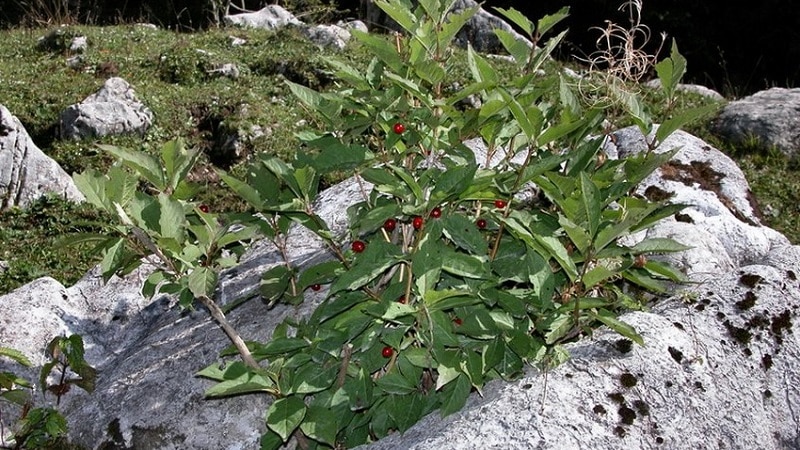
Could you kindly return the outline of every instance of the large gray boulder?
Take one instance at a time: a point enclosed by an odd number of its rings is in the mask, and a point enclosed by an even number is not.
[[[718,151],[690,135],[679,132],[662,145],[662,149],[684,146],[671,163],[641,185],[642,195],[673,194],[670,200],[691,204],[685,212],[663,221],[661,232],[701,250],[683,252],[691,257],[678,257],[694,283],[677,288],[674,297],[656,302],[649,311],[629,313],[622,318],[637,327],[647,345],[632,348],[617,335],[600,331],[592,338],[571,345],[573,360],[545,374],[531,368],[515,383],[493,382],[484,387],[483,396],[473,395],[463,410],[444,419],[434,413],[402,435],[394,435],[371,446],[376,449],[444,449],[701,448],[711,443],[716,447],[777,449],[798,446],[798,420],[790,413],[800,403],[794,362],[800,349],[794,324],[800,301],[800,284],[797,280],[800,248],[790,245],[783,236],[761,225],[748,197],[747,183]],[[0,304],[14,306],[0,310],[0,341],[34,356],[54,333],[82,333],[87,343],[87,359],[99,369],[97,390],[91,395],[75,390],[62,399],[73,442],[90,448],[180,449],[257,449],[268,399],[265,395],[208,401],[201,394],[213,383],[190,375],[214,361],[229,342],[204,311],[184,313],[169,308],[169,299],[144,300],[138,290],[148,271],[144,269],[104,286],[94,271],[68,290],[52,280],[41,280],[0,298]],[[246,340],[267,340],[282,318],[306,316],[325,296],[310,291],[300,307],[279,305],[269,311],[259,300],[251,300],[228,315]],[[263,242],[253,247],[239,266],[223,275],[219,303],[226,303],[255,294],[261,273],[283,261],[274,246]],[[339,234],[347,227],[346,207],[360,200],[367,186],[350,179],[325,191],[315,210]],[[289,237],[290,260],[300,267],[331,257],[324,244],[302,229],[294,228]],[[644,150],[644,137],[632,128],[618,132],[614,152],[621,154]],[[681,175],[684,168],[699,165],[716,174],[710,184]],[[694,273],[691,264],[713,255],[716,259]],[[732,241],[747,237],[745,249]],[[20,312],[7,316],[9,309]]]
[[[132,87],[123,78],[113,77],[106,80],[102,88],[79,103],[67,107],[61,114],[60,121],[62,138],[78,139],[135,133],[142,136],[153,123],[153,114],[147,107],[138,100]]]
[[[270,30],[275,30],[290,25],[296,25],[301,26],[304,24],[299,20],[290,12],[278,5],[268,5],[260,10],[253,12],[242,13],[229,15],[224,16],[223,20],[226,25],[231,25],[254,28],[260,28]]]
[[[480,7],[477,13],[462,29],[456,37],[456,42],[465,47],[469,42],[476,51],[487,53],[501,53],[506,51],[494,32],[495,28],[509,32],[517,39],[529,45],[533,45],[525,37],[515,31],[513,27],[503,20]],[[398,25],[370,0],[360,0],[360,18],[372,27],[394,29],[399,29]],[[452,11],[457,12],[479,5],[473,0],[457,0],[454,5]],[[418,2],[412,1],[413,5]]]
[[[45,194],[52,193],[73,201],[83,201],[84,197],[75,186],[70,176],[52,159],[43,153],[31,139],[21,122],[4,106],[0,104],[0,210],[15,206],[24,207]]]
[[[771,88],[730,103],[724,108],[714,122],[712,128],[722,138],[736,145],[756,145],[766,149],[776,148],[788,156],[795,156],[800,150],[800,88]]]

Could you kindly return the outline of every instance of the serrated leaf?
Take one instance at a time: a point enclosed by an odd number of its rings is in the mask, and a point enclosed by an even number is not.
[[[188,278],[188,286],[195,298],[205,297],[212,298],[216,288],[218,280],[218,275],[215,271],[208,267],[198,267],[192,271]]]
[[[98,145],[98,147],[115,157],[119,159],[127,166],[135,170],[138,174],[149,182],[160,191],[164,191],[167,187],[165,178],[161,164],[156,158],[143,152],[128,149],[109,145]]]
[[[382,0],[377,0],[373,3],[401,26],[406,31],[411,32],[415,29],[418,22],[417,17],[412,12],[403,2],[390,2]]]
[[[260,293],[264,301],[271,304],[279,300],[287,291],[292,274],[289,268],[284,265],[279,264],[266,271],[262,276],[260,283]]]
[[[321,172],[328,172],[334,170],[351,170],[370,160],[374,159],[374,153],[370,151],[367,147],[355,144],[346,145],[339,140],[331,136],[325,136],[308,143],[321,151],[314,157],[313,164],[316,169]]]
[[[290,396],[275,400],[270,406],[267,411],[267,424],[268,428],[278,434],[285,443],[300,424],[305,416],[307,408],[302,398],[295,396]]]
[[[91,168],[79,174],[73,174],[73,180],[76,186],[86,198],[89,203],[102,210],[109,211],[111,206],[107,200],[105,183],[106,185],[107,179]]]
[[[521,40],[514,34],[508,31],[499,28],[494,30],[495,33],[503,46],[514,59],[518,66],[522,66],[526,64],[531,50],[529,46],[525,41]]]
[[[222,169],[216,169],[216,171],[221,180],[241,198],[257,210],[261,210],[264,205],[264,201],[258,191],[249,184],[242,181],[230,175]]]
[[[547,15],[538,20],[537,24],[536,31],[539,36],[545,35],[550,29],[569,16],[569,11],[570,9],[567,5],[555,13]]]
[[[486,258],[482,258],[453,251],[448,251],[443,254],[442,261],[442,269],[451,274],[467,278],[478,279],[484,279],[488,277],[489,267],[486,261]]]
[[[585,172],[581,172],[580,184],[581,190],[581,201],[583,208],[583,212],[587,219],[589,236],[594,238],[598,229],[602,212],[602,206],[600,202],[600,194],[598,188]]]
[[[574,324],[572,315],[568,313],[566,314],[562,314],[558,316],[549,324],[547,333],[545,333],[545,340],[546,344],[551,345],[567,334],[572,328]]]
[[[670,57],[663,60],[655,65],[655,69],[661,83],[662,89],[665,95],[668,99],[672,99],[676,88],[686,71],[686,59],[679,53],[676,41],[673,38]]]
[[[609,269],[602,265],[597,265],[585,273],[582,277],[582,281],[587,290],[595,286],[617,275],[618,272]]]
[[[505,8],[494,7],[494,9],[503,16],[511,21],[521,29],[524,31],[527,36],[532,36],[534,24],[523,14],[519,11],[513,8],[503,9]]]
[[[159,230],[162,237],[174,239],[177,243],[182,243],[185,237],[184,231],[185,219],[185,213],[183,207],[180,202],[161,192],[158,196],[158,202],[160,211],[159,218]]]

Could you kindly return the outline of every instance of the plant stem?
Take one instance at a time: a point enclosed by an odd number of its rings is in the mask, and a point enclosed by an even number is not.
[[[225,316],[224,312],[219,307],[213,300],[206,296],[202,296],[197,298],[209,311],[211,315],[220,326],[234,345],[239,353],[244,363],[251,368],[258,369],[260,367],[250,352],[242,338],[229,322]]]

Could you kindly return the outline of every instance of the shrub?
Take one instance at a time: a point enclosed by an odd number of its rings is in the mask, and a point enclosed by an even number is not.
[[[605,105],[587,102],[564,76],[538,74],[565,33],[539,43],[567,14],[566,8],[533,23],[514,10],[499,10],[533,40],[533,48],[503,32],[497,33],[517,65],[518,77],[502,83],[491,61],[468,49],[467,58],[474,81],[460,90],[448,89],[452,38],[478,8],[447,15],[449,2],[428,0],[412,10],[408,0],[376,1],[406,32],[393,40],[354,31],[357,40],[375,56],[366,71],[359,71],[339,60],[328,61],[342,87],[326,94],[287,81],[294,94],[316,117],[316,128],[298,134],[304,147],[290,163],[265,155],[256,160],[244,181],[220,170],[220,178],[258,213],[254,216],[225,216],[191,201],[193,188],[184,178],[198,157],[178,141],[167,143],[158,158],[115,147],[104,147],[137,175],[116,167],[107,173],[89,172],[74,178],[89,201],[121,219],[114,236],[99,236],[104,277],[134,269],[146,256],[157,268],[142,288],[146,295],[162,292],[176,295],[185,308],[200,300],[227,333],[243,361],[207,367],[198,374],[220,382],[206,392],[209,397],[267,392],[275,399],[266,413],[268,430],[261,448],[277,448],[294,436],[301,447],[337,448],[355,446],[408,428],[431,411],[452,414],[489,380],[519,377],[527,363],[546,369],[568,358],[564,345],[604,325],[642,345],[642,338],[617,316],[624,310],[643,307],[647,294],[659,294],[683,275],[649,255],[686,249],[671,239],[651,238],[628,247],[619,240],[681,210],[682,206],[654,203],[632,194],[638,183],[675,154],[651,152],[612,161],[603,154]],[[330,260],[302,270],[288,260],[264,273],[260,291],[266,302],[302,302],[306,291],[328,290],[325,299],[308,319],[282,323],[268,343],[244,342],[212,299],[222,269],[233,266],[249,240],[261,235],[285,254],[291,224],[306,226],[328,246]],[[354,171],[364,195],[348,208],[349,228],[342,236],[314,212],[321,175],[342,170]],[[647,135],[655,128],[637,96],[615,85],[614,99]],[[676,49],[657,69],[668,95],[684,71]],[[650,137],[651,149],[694,114],[676,114]],[[479,158],[463,142],[477,136],[488,151]],[[459,104],[470,95],[480,96],[480,108],[464,109]],[[135,190],[141,177],[148,183],[147,193]]]

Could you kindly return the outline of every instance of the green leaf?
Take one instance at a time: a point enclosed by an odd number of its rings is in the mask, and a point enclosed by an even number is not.
[[[114,243],[112,244],[103,252],[103,258],[100,264],[102,276],[106,283],[115,273],[123,268],[126,257],[125,240],[122,238],[117,238],[110,241]]]
[[[322,368],[314,362],[305,365],[296,371],[294,378],[294,384],[291,393],[304,394],[319,392],[329,388],[335,381],[338,369],[335,365],[327,368]]]
[[[306,436],[317,441],[332,447],[336,447],[336,439],[339,429],[339,418],[333,409],[313,404],[308,407],[304,420],[300,423],[300,428]]]
[[[534,24],[523,14],[517,10],[513,8],[506,9],[497,7],[493,7],[496,11],[506,18],[510,20],[522,30],[524,31],[527,36],[532,36]]]
[[[79,174],[73,174],[73,180],[76,186],[86,198],[88,202],[98,208],[108,212],[112,212],[110,203],[106,196],[106,187],[107,179],[101,175],[96,171],[91,168]]]
[[[381,239],[375,239],[368,243],[364,252],[359,255],[349,270],[341,274],[341,276],[333,282],[330,288],[330,294],[332,295],[343,290],[355,290],[362,287],[393,266],[400,262],[403,256],[398,246],[386,242]]]
[[[183,207],[180,202],[161,192],[158,196],[158,202],[160,210],[159,219],[159,230],[162,237],[174,239],[177,243],[182,243],[185,237],[184,227],[185,221],[185,213]]]
[[[313,164],[316,169],[321,172],[328,172],[334,170],[351,170],[370,160],[374,159],[374,154],[366,147],[355,144],[346,145],[337,139],[331,136],[325,136],[308,143],[308,144],[320,149],[320,153],[314,157]]]
[[[587,290],[595,286],[617,275],[619,273],[602,265],[598,265],[587,271],[583,276],[582,281]]]
[[[560,10],[553,14],[547,15],[538,20],[537,24],[536,31],[539,36],[545,35],[550,29],[569,16],[569,6],[564,6]]]
[[[455,245],[474,255],[486,255],[488,252],[488,244],[485,238],[475,225],[473,221],[460,214],[451,214],[441,219],[444,226],[443,232],[448,239],[452,240]]]
[[[583,207],[583,212],[587,219],[589,236],[594,238],[598,229],[602,212],[601,208],[602,206],[599,199],[600,195],[598,188],[585,172],[581,172],[580,184],[581,188],[581,200]]]
[[[465,405],[471,391],[471,384],[468,377],[459,372],[454,384],[453,383],[448,386],[443,394],[443,399],[440,412],[443,417],[461,410]]]
[[[109,145],[98,145],[98,147],[115,157],[121,160],[127,166],[131,168],[153,185],[158,191],[164,191],[167,187],[162,165],[157,159],[143,152],[128,149]]]
[[[26,367],[30,367],[34,364],[20,351],[9,347],[0,346],[0,355],[8,358],[17,363],[22,365]]]
[[[632,326],[618,319],[614,313],[604,309],[600,309],[593,317],[621,335],[633,341],[642,346],[644,346],[643,338],[640,336]]]
[[[662,143],[675,131],[692,122],[716,112],[720,109],[720,105],[714,104],[710,104],[702,106],[688,109],[677,112],[671,117],[660,124],[656,132],[656,139],[658,143]]]
[[[365,45],[368,49],[368,51],[376,56],[388,67],[395,73],[402,73],[406,63],[401,58],[393,44],[383,37],[368,33],[362,32],[358,30],[351,30],[352,36]]]
[[[514,34],[508,31],[499,28],[494,30],[495,33],[503,46],[514,59],[519,66],[526,64],[531,50],[528,43],[520,39]]]
[[[229,187],[241,198],[257,210],[261,210],[264,205],[264,200],[258,191],[249,184],[242,181],[230,175],[222,169],[216,169],[217,173],[223,182]]]
[[[291,270],[283,264],[279,264],[266,271],[262,276],[260,283],[260,293],[264,301],[271,304],[281,299],[288,289],[292,274]]]
[[[417,390],[417,384],[415,380],[410,380],[402,375],[399,371],[394,370],[377,379],[376,386],[386,393],[389,394],[397,394],[402,395],[409,394]]]
[[[395,165],[389,164],[388,166],[394,171],[396,175],[402,179],[403,181],[413,193],[415,197],[418,201],[423,201],[424,197],[422,189],[418,183],[410,173],[405,169],[401,167]]]
[[[663,60],[655,66],[656,72],[661,82],[662,89],[665,95],[668,99],[672,99],[675,91],[681,79],[685,73],[687,64],[686,59],[679,53],[676,41],[673,38],[670,57]]]
[[[443,255],[441,269],[451,274],[468,278],[479,279],[483,279],[487,278],[489,274],[488,265],[485,257],[483,258],[453,251],[448,249]]]
[[[209,298],[213,297],[218,281],[218,275],[215,271],[208,267],[199,267],[194,269],[188,277],[188,286],[195,298],[205,297]]]
[[[283,441],[279,435],[273,431],[268,429],[262,437],[260,441],[260,450],[277,450],[283,445]]]
[[[275,337],[266,344],[260,347],[253,352],[254,356],[265,357],[274,357],[286,354],[290,354],[309,346],[309,344],[305,339],[294,337]]]
[[[255,373],[245,370],[235,375],[232,373],[223,374],[224,380],[218,383],[205,391],[206,398],[217,398],[252,393],[275,392],[275,385],[269,378],[261,374]],[[208,377],[203,370],[196,375]]]
[[[692,249],[693,247],[682,244],[681,243],[669,238],[660,238],[648,238],[630,247],[630,250],[633,254],[678,252]]]
[[[450,48],[452,41],[459,32],[469,20],[473,18],[480,8],[479,4],[474,6],[465,9],[457,13],[452,12],[448,14],[447,19],[449,20],[444,24],[443,24],[439,34],[439,38],[438,42],[439,48]]]
[[[472,182],[475,176],[477,169],[477,164],[470,164],[466,165],[449,168],[439,175],[430,197],[430,203],[437,204],[446,201],[454,197],[458,197]]]
[[[285,443],[300,424],[305,416],[307,408],[302,398],[297,396],[290,396],[275,400],[270,406],[267,411],[267,424],[268,428],[278,434]]]
[[[417,27],[418,19],[406,5],[402,2],[390,2],[382,0],[377,0],[373,3],[377,6],[402,27],[405,31],[412,32]]]

